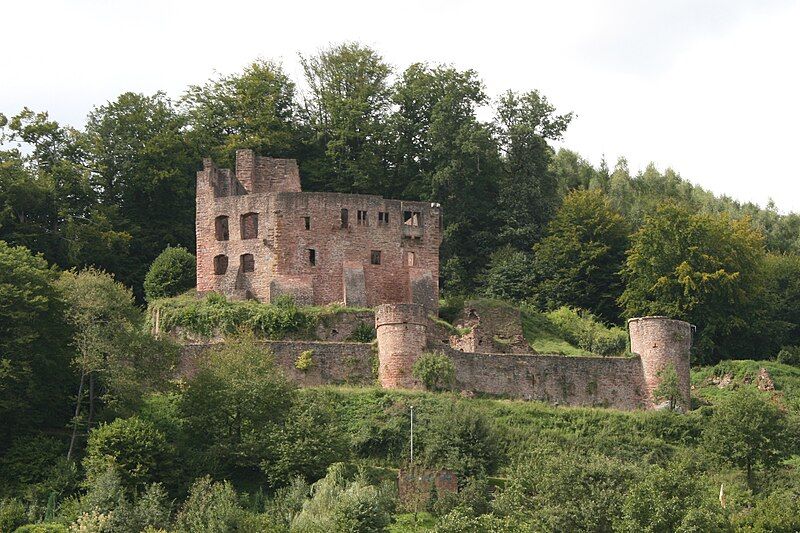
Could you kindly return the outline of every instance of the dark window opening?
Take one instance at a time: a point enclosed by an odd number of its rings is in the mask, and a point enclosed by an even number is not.
[[[367,211],[358,210],[357,213],[357,221],[358,225],[367,225]]]
[[[223,215],[216,217],[215,222],[215,235],[217,241],[225,241],[229,240],[229,234],[228,217]]]
[[[420,222],[421,216],[420,212],[404,211],[404,225],[415,227],[420,227]]]
[[[304,224],[305,230],[310,230],[310,218],[311,217],[307,216],[302,218],[304,218]]]
[[[314,249],[308,249],[308,257],[309,263],[312,267],[316,265],[316,250]]]
[[[218,255],[213,258],[214,275],[221,275],[226,273],[228,265],[228,257],[225,255]]]
[[[349,224],[348,223],[348,218],[349,216],[348,209],[341,209],[341,228],[347,228]]]
[[[371,253],[371,264],[374,265],[380,265],[381,263],[381,251],[377,250],[372,250]]]
[[[241,215],[240,219],[241,233],[241,239],[250,239],[257,238],[258,234],[258,213],[248,213]]]
[[[254,256],[251,254],[244,254],[240,256],[240,265],[242,272],[254,272]]]
[[[389,222],[389,213],[387,212],[379,212],[378,215],[378,220],[379,224],[388,224]]]

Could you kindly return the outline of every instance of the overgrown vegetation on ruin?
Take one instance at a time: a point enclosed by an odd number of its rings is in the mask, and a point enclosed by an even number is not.
[[[297,306],[291,298],[280,298],[269,304],[252,300],[240,301],[229,300],[220,294],[212,293],[199,297],[192,290],[180,296],[156,300],[150,304],[148,314],[149,326],[154,329],[157,316],[160,331],[188,334],[201,337],[226,336],[246,331],[266,339],[277,340],[289,337],[297,339],[313,339],[315,328],[319,322],[341,313],[355,313],[372,311],[366,308],[346,307],[339,305],[317,306]],[[370,342],[374,337],[374,329],[370,324],[356,330],[353,340],[357,342]]]

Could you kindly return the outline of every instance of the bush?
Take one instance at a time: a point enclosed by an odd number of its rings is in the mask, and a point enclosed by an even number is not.
[[[231,302],[221,295],[212,293],[203,298],[183,296],[159,301],[153,305],[159,310],[161,329],[166,332],[179,328],[191,333],[208,337],[217,334],[232,335],[244,331],[271,339],[281,339],[291,333],[310,334],[318,321],[312,310],[298,308],[290,298],[267,304],[252,300]]]
[[[161,298],[176,296],[196,286],[196,258],[183,247],[168,247],[153,261],[145,277],[144,284],[144,290],[147,301],[152,301]]]
[[[213,533],[229,531],[235,531],[239,521],[242,517],[243,511],[238,504],[236,492],[230,482],[212,482],[211,478],[207,476],[196,481],[192,486],[188,497],[177,516],[175,529],[180,532],[195,533]]]
[[[162,433],[151,423],[135,416],[127,419],[117,419],[109,424],[103,424],[91,432],[89,436],[84,464],[89,482],[92,483],[93,478],[102,473],[111,465],[115,468],[123,485],[128,489],[133,490],[146,484],[157,480],[163,472],[171,472],[173,451]]]
[[[784,346],[778,354],[776,359],[779,363],[796,366],[800,366],[800,346]]]
[[[295,362],[295,366],[298,370],[302,371],[306,371],[314,366],[313,356],[314,352],[313,350],[306,350],[301,352]]]
[[[442,352],[424,353],[414,364],[412,370],[413,376],[422,382],[428,390],[438,391],[447,390],[453,387],[455,383],[455,366],[451,359]]]
[[[26,509],[22,502],[14,498],[0,501],[0,531],[13,531],[18,527],[24,524],[27,520]]]
[[[41,523],[37,524],[30,524],[17,528],[13,533],[69,533],[69,527],[63,524],[53,523]]]
[[[626,331],[622,328],[616,327],[607,327],[603,324],[593,315],[587,311],[564,307],[547,313],[547,317],[556,327],[564,338],[574,345],[595,354],[606,356],[619,355],[625,352],[628,338]]]
[[[376,331],[372,324],[365,322],[360,322],[348,338],[348,340],[355,342],[370,343],[376,338]]]
[[[375,533],[384,531],[391,521],[394,508],[388,487],[376,487],[367,483],[362,476],[350,482],[346,477],[344,464],[339,463],[331,466],[326,476],[311,487],[312,497],[304,503],[302,510],[292,522],[292,531],[305,532],[315,532],[328,531],[362,533]]]

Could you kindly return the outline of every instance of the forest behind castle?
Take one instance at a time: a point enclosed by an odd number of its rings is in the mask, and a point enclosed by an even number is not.
[[[176,95],[125,93],[90,110],[84,126],[60,125],[42,109],[0,110],[0,500],[0,529],[21,526],[29,531],[211,531],[554,531],[794,531],[800,528],[800,422],[800,215],[714,195],[667,169],[631,170],[624,159],[593,165],[561,144],[575,115],[536,90],[488,94],[479,73],[446,65],[417,64],[395,69],[367,46],[345,42],[301,59],[302,79],[291,79],[279,64],[259,59],[239,72],[215,76]],[[299,161],[303,190],[359,193],[442,203],[445,235],[441,249],[442,318],[448,320],[469,297],[499,300],[522,309],[528,331],[550,335],[544,345],[588,350],[578,330],[613,336],[631,316],[666,315],[697,326],[693,359],[695,410],[687,415],[562,408],[490,398],[464,399],[455,391],[401,393],[369,388],[295,389],[259,354],[247,334],[213,356],[193,381],[174,381],[177,346],[149,334],[144,306],[193,287],[195,176],[205,156],[228,168],[238,148]],[[457,497],[435,498],[421,509],[397,499],[390,482],[399,466],[409,466],[409,406],[419,407],[418,461],[427,468],[455,470],[462,490]],[[306,318],[305,311],[285,302],[259,308],[263,336],[278,336]],[[235,305],[213,297],[200,304],[227,314]]]

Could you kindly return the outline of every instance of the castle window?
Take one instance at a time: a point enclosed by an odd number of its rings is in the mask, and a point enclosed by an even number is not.
[[[215,222],[215,235],[217,241],[225,241],[229,240],[229,234],[228,217],[223,215],[216,217]]]
[[[407,252],[406,255],[406,265],[409,266],[416,266],[415,253],[413,252]]]
[[[308,216],[304,217],[303,216],[305,230],[310,230],[310,217]]]
[[[347,228],[348,226],[348,219],[349,215],[348,210],[349,209],[343,208],[341,210],[341,228]]]
[[[213,258],[214,275],[221,275],[226,273],[228,265],[228,257],[225,255],[218,255]]]
[[[241,215],[240,219],[241,235],[241,239],[250,239],[257,238],[258,234],[258,213],[248,213]]]
[[[315,266],[316,264],[316,250],[314,249],[308,249],[308,258],[310,266]]]
[[[240,257],[240,267],[242,272],[254,272],[254,256],[251,254],[242,254]]]
[[[420,227],[420,222],[421,216],[420,212],[404,211],[404,225],[409,226],[416,227]]]
[[[371,264],[374,265],[380,265],[381,263],[381,251],[377,250],[372,250],[371,253]]]
[[[357,213],[357,221],[358,225],[367,225],[367,211],[358,210]]]
[[[387,212],[379,212],[378,215],[378,223],[381,224],[388,224],[389,222],[389,213]]]

